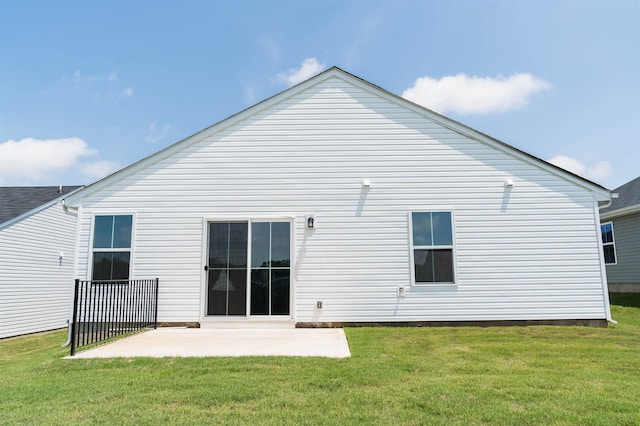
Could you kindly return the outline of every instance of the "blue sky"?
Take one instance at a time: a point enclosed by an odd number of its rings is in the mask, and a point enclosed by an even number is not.
[[[538,157],[553,162],[612,189],[640,175],[640,0],[600,1],[208,1],[37,1],[1,0],[0,5],[0,185],[60,185],[87,184],[155,152],[289,87],[297,81],[334,65],[397,94],[424,105]]]

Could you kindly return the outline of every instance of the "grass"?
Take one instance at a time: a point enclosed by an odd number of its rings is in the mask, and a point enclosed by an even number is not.
[[[639,425],[640,417],[640,295],[615,295],[611,296],[613,316],[619,323],[606,329],[579,327],[405,328],[355,328],[346,330],[353,358],[338,359],[269,357],[63,360],[68,351],[60,347],[66,336],[65,332],[46,333],[0,341],[0,424],[254,424],[364,424],[379,425],[413,424],[472,425],[476,424],[545,425],[589,424],[598,425]]]

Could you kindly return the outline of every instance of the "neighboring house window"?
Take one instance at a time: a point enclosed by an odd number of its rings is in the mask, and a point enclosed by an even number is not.
[[[411,212],[412,248],[414,268],[414,279],[416,284],[437,283],[454,283],[454,264],[453,245],[452,216],[451,212]]]
[[[93,259],[92,280],[124,280],[129,279],[130,259],[132,228],[132,215],[100,215],[95,217],[94,223],[93,244]]]
[[[616,264],[616,255],[614,238],[613,227],[613,222],[609,222],[601,225],[601,233],[605,263],[606,264]]]

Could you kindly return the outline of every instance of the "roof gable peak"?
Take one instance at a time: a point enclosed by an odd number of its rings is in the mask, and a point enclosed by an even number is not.
[[[99,189],[116,179],[123,177],[139,169],[168,157],[174,153],[227,128],[245,119],[309,89],[331,78],[337,78],[386,99],[388,101],[409,109],[439,124],[465,136],[508,153],[553,173],[564,177],[571,181],[598,193],[600,198],[607,198],[611,194],[609,190],[597,184],[538,158],[465,125],[422,106],[414,103],[350,73],[336,66],[331,67],[305,80],[216,123],[208,127],[110,175],[94,183],[79,191],[68,199],[71,204],[81,197]]]

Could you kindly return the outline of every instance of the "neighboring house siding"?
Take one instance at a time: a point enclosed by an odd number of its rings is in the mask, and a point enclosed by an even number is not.
[[[160,278],[159,321],[200,321],[207,219],[233,220],[295,216],[293,259],[294,315],[297,322],[588,319],[606,319],[606,304],[603,293],[598,222],[593,194],[587,189],[493,147],[468,138],[374,92],[334,77],[258,112],[247,119],[190,144],[143,169],[122,174],[122,178],[82,198],[77,277],[89,277],[91,219],[94,214],[134,213],[135,217],[131,278]],[[453,212],[456,286],[410,286],[409,210],[449,209]],[[317,230],[304,229],[305,214],[316,214]],[[505,188],[504,181],[508,176],[515,181],[512,189]],[[370,179],[371,189],[362,189],[361,180]],[[405,287],[405,297],[396,296],[399,286]],[[322,311],[315,308],[317,300],[324,302]]]
[[[607,265],[606,268],[608,281],[612,288],[620,284],[635,284],[638,286],[636,291],[640,291],[640,213],[617,217],[611,220],[613,223],[617,262],[615,265]]]
[[[5,227],[0,230],[0,338],[65,327],[70,314],[73,290],[73,269],[76,227],[75,217],[64,213],[61,207],[55,203]],[[58,258],[60,251],[64,253],[63,259]]]

